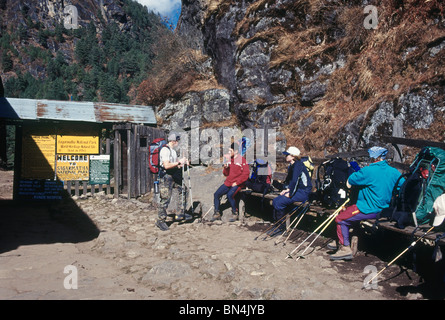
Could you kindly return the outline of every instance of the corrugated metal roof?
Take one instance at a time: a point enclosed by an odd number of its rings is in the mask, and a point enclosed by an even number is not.
[[[156,125],[156,118],[153,108],[149,106],[135,105],[129,105],[99,102],[86,102],[64,101],[25,99],[11,98],[0,98],[0,118],[19,120],[52,120],[93,122],[100,123],[109,122],[116,123],[123,122]]]

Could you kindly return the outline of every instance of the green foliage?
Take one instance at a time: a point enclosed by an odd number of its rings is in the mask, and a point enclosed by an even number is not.
[[[24,49],[25,53],[31,58],[31,62],[32,62],[39,59],[44,63],[46,64],[51,60],[52,56],[50,52],[39,47],[29,46]]]
[[[12,70],[13,66],[13,62],[9,54],[5,49],[2,54],[1,61],[3,67],[3,71],[6,72],[8,72]]]
[[[15,71],[17,76],[5,82],[5,95],[11,97],[52,99],[61,100],[67,100],[72,96],[74,100],[87,101],[104,101],[116,103],[130,103],[130,98],[127,93],[133,88],[137,88],[146,77],[152,66],[155,53],[160,45],[161,33],[170,32],[163,24],[159,16],[149,11],[144,7],[133,0],[123,0],[123,7],[131,26],[131,30],[120,30],[119,24],[111,20],[107,22],[101,20],[98,25],[91,23],[81,26],[77,29],[66,30],[62,23],[55,23],[53,28],[45,29],[42,23],[32,21],[29,17],[25,17],[26,27],[19,27],[15,32],[15,36],[22,45],[26,44],[16,56],[22,61],[25,55],[28,62],[42,66],[44,77],[36,80],[37,75],[32,76],[27,72],[22,74],[19,67],[12,64],[11,52],[13,56],[12,36],[6,32],[0,35],[0,47],[3,53],[1,57],[4,71]],[[49,45],[53,43],[57,45],[69,42],[74,43],[74,61],[68,52],[58,51],[56,55],[49,49]],[[31,35],[36,35],[35,42],[31,41]]]

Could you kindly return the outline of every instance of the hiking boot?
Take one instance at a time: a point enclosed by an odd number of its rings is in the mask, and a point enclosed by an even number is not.
[[[345,246],[341,245],[338,251],[334,254],[330,255],[330,260],[352,260],[353,258],[353,256],[352,251],[350,246]]]
[[[210,222],[214,222],[216,220],[221,220],[221,214],[219,212],[215,212],[212,217],[211,216]]]
[[[351,246],[352,254],[354,257],[357,253],[358,249],[358,238],[357,236],[353,236],[351,239]]]
[[[169,228],[165,221],[160,219],[158,219],[155,224],[161,231],[165,231],[169,230]]]
[[[334,251],[338,249],[337,242],[334,240],[327,245],[327,249],[332,250]]]
[[[232,212],[232,214],[228,216],[227,217],[227,221],[230,222],[236,222],[234,221],[238,220],[238,214],[237,216],[236,212]]]

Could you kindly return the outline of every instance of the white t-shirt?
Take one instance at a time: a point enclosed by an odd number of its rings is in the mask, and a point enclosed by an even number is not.
[[[163,147],[160,152],[160,164],[163,168],[164,166],[164,161],[168,161],[171,163],[177,162],[177,155],[176,151],[168,147]]]

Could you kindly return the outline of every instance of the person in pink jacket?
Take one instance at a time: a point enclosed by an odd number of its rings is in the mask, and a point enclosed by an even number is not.
[[[239,145],[235,141],[229,149],[230,161],[224,164],[223,174],[226,176],[225,182],[220,186],[214,194],[214,213],[211,222],[221,218],[220,205],[220,198],[225,194],[226,194],[232,209],[232,217],[230,217],[229,221],[235,221],[237,217],[237,211],[235,197],[237,193],[241,188],[245,187],[245,183],[248,179],[250,171],[249,166],[245,158],[239,154]]]

